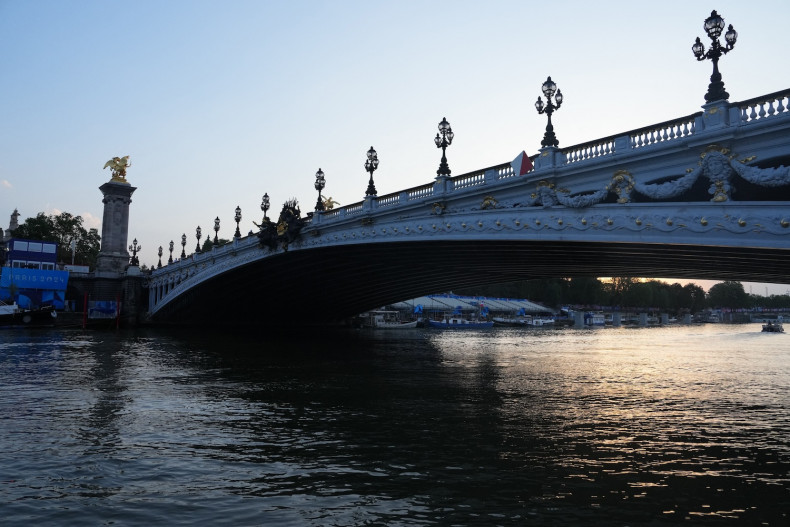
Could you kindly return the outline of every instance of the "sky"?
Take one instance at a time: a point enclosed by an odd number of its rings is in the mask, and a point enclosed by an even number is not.
[[[108,159],[130,155],[127,179],[136,188],[130,210],[129,240],[138,239],[142,264],[156,265],[158,249],[186,233],[193,247],[197,225],[213,236],[214,217],[221,218],[220,237],[232,238],[235,207],[242,208],[241,232],[246,233],[262,220],[261,196],[268,192],[274,216],[285,201],[296,197],[304,214],[313,209],[317,196],[313,184],[319,167],[326,175],[325,195],[345,206],[363,200],[369,176],[363,167],[367,150],[374,145],[381,163],[373,178],[379,196],[432,181],[442,155],[433,142],[439,122],[446,116],[456,136],[446,153],[453,176],[513,160],[522,151],[537,153],[547,120],[533,108],[543,82],[551,75],[565,97],[552,119],[561,148],[699,112],[712,70],[710,61],[697,62],[690,49],[696,37],[709,46],[702,24],[713,8],[739,32],[736,47],[718,63],[732,102],[790,88],[790,69],[782,66],[790,55],[790,41],[785,36],[790,4],[787,0],[654,2],[558,0],[550,3],[519,0],[466,1],[172,0],[0,0],[0,226],[4,229],[15,207],[24,218],[64,211],[83,216],[86,227],[101,228],[102,194],[97,188],[110,179]],[[745,290],[764,295],[766,285],[744,283]],[[775,285],[768,294],[786,294],[790,286]],[[717,281],[694,280],[706,289]]]

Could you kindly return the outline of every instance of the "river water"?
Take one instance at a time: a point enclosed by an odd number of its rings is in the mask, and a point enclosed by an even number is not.
[[[368,525],[790,525],[790,334],[761,334],[759,324],[737,325],[712,324],[658,328],[434,330],[324,332],[314,337],[140,329],[131,331],[7,330],[0,334],[0,522],[4,525],[244,525],[345,526]]]

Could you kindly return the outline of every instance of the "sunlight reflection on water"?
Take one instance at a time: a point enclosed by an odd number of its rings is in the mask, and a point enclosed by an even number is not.
[[[0,491],[4,496],[0,512],[12,524],[61,525],[65,523],[177,524],[212,523],[290,525],[414,525],[629,524],[674,525],[678,522],[787,525],[790,462],[790,347],[785,334],[760,334],[760,325],[710,325],[682,327],[458,331],[418,330],[395,334],[354,332],[309,339],[262,339],[256,335],[227,336],[144,330],[116,333],[47,331],[9,334],[0,344]]]

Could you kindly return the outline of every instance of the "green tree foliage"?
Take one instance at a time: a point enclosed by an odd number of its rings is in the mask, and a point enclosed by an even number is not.
[[[694,314],[706,308],[706,295],[703,288],[693,283],[682,286],[678,283],[669,284],[658,280],[643,281],[630,277],[613,277],[610,281],[603,282],[596,278],[580,277],[565,279],[545,279],[504,283],[466,291],[458,291],[459,294],[482,295],[497,297],[526,298],[556,309],[564,305],[610,306],[625,310],[631,309],[636,310],[653,309],[676,314],[689,312]]]
[[[712,286],[708,293],[708,301],[710,306],[716,308],[744,308],[751,307],[749,295],[745,292],[742,283],[735,281],[726,281]]]
[[[201,249],[202,252],[207,252],[211,250],[214,246],[213,240],[208,236],[203,243]],[[217,247],[220,247],[230,242],[231,241],[223,238],[218,238]]]
[[[13,234],[15,238],[20,238],[58,243],[58,262],[70,264],[72,260],[71,241],[75,241],[74,264],[94,267],[100,248],[100,242],[101,238],[96,228],[87,230],[83,227],[83,220],[81,216],[74,216],[67,212],[63,212],[58,215],[47,215],[42,212],[33,218],[27,218],[24,223],[20,224]]]
[[[790,295],[786,294],[784,295],[773,295],[766,297],[755,295],[749,295],[752,306],[757,307],[773,309],[785,309],[790,308]]]
[[[696,284],[690,283],[683,286],[683,292],[679,298],[681,299],[679,307],[688,309],[689,312],[696,313],[703,310],[706,305],[706,295],[704,289]]]

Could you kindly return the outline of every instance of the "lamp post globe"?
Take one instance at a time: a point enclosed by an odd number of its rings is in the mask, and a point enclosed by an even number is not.
[[[437,171],[437,177],[448,177],[451,175],[451,171],[447,162],[446,153],[446,149],[450,144],[451,146],[454,135],[449,122],[444,117],[438,126],[439,131],[434,140],[436,147],[442,149],[442,156],[439,168]]]
[[[218,245],[219,240],[218,237],[218,233],[220,226],[220,220],[218,216],[217,216],[214,221],[214,227],[215,235],[214,240],[213,242],[215,246]]]
[[[157,268],[161,268],[162,266],[161,258],[163,254],[163,247],[161,246],[159,246],[158,251],[158,256],[159,258]]]
[[[315,208],[316,211],[325,211],[325,206],[323,202],[321,193],[325,186],[325,181],[324,172],[319,168],[315,175],[315,180],[314,187],[318,192],[318,196]]]
[[[264,221],[268,220],[267,213],[270,207],[270,199],[267,192],[262,196],[261,209],[264,213]]]
[[[200,226],[199,225],[196,229],[197,246],[196,247],[195,251],[196,253],[200,253],[201,252],[200,243],[200,239],[202,236],[202,231]]]
[[[241,235],[239,227],[239,221],[240,223],[242,217],[241,215],[241,211],[240,206],[237,206],[235,210],[235,214],[234,218],[237,225],[236,230],[234,235],[237,239],[241,237]]]
[[[168,264],[172,264],[173,263],[173,259],[172,255],[174,248],[174,241],[171,240],[169,244],[169,253]]]
[[[371,146],[367,153],[367,158],[364,166],[365,166],[366,171],[370,174],[368,186],[366,190],[366,196],[376,196],[377,194],[373,179],[373,173],[377,168],[379,164],[379,159],[378,159],[376,150]]]
[[[130,263],[133,267],[139,265],[139,261],[137,257],[137,252],[141,251],[141,247],[138,243],[137,239],[135,238],[132,243],[128,248],[129,251],[132,252],[132,255]]]
[[[719,39],[725,25],[724,19],[714,9],[705,21],[703,26],[706,33],[711,40],[711,46],[707,51],[698,36],[692,46],[692,52],[698,61],[709,59],[713,62],[713,71],[705,98],[706,102],[710,103],[719,100],[727,100],[729,96],[725,89],[718,67],[719,58],[733,49],[738,35],[731,24],[724,35],[725,45],[722,45]]]
[[[181,259],[186,258],[185,248],[187,241],[187,237],[185,233],[183,233],[181,238],[181,242],[182,248]]]
[[[545,105],[540,95],[535,103],[535,107],[539,114],[547,114],[547,124],[543,139],[541,143],[541,147],[557,147],[559,143],[556,137],[551,119],[553,112],[559,109],[563,101],[563,95],[549,75],[546,81],[542,84],[541,89],[546,99]]]

